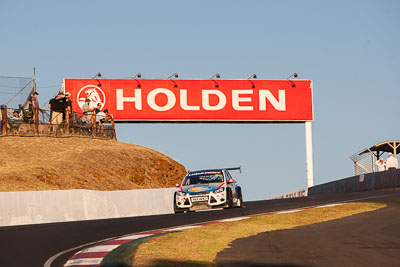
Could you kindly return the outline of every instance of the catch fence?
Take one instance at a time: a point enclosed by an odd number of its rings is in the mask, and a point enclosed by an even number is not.
[[[99,119],[94,112],[91,114],[85,114],[74,112],[70,113],[68,109],[64,112],[52,112],[35,108],[31,109],[15,109],[2,105],[0,115],[0,135],[5,136],[53,136],[57,137],[76,136],[82,136],[116,140],[116,136],[114,119],[111,116]]]
[[[0,76],[0,103],[4,104],[8,106],[13,107],[27,108],[28,104],[28,98],[36,89],[35,77],[16,77]]]
[[[359,175],[364,174],[371,173],[375,171],[374,168],[375,155],[371,152],[370,153],[356,154],[355,154],[349,157],[353,161],[354,165],[354,171],[355,175]]]

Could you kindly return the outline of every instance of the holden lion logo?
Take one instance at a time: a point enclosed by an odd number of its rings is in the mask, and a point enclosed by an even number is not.
[[[86,85],[80,89],[77,95],[77,102],[80,108],[82,109],[86,99],[90,99],[90,103],[89,104],[90,108],[94,108],[98,106],[97,105],[99,102],[101,105],[101,109],[103,109],[105,105],[106,101],[106,98],[104,92],[98,87],[94,85]]]

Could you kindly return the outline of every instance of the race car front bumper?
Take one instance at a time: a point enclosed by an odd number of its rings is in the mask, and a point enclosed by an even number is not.
[[[214,192],[194,194],[186,194],[179,191],[176,195],[176,207],[182,209],[193,210],[197,210],[215,208],[226,204],[226,194],[225,190],[220,193],[214,193]]]

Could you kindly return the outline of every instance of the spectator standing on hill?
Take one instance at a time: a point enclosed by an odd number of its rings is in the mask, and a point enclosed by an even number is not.
[[[99,111],[96,115],[96,121],[97,123],[101,122],[100,123],[104,122],[104,120],[106,116],[106,115],[105,113],[100,111],[100,113]]]
[[[28,98],[28,105],[29,113],[29,118],[31,119],[33,118],[34,110],[36,109],[41,110],[39,103],[38,97],[39,93],[37,92],[33,92]]]
[[[393,154],[389,152],[388,155],[388,157],[386,161],[386,166],[388,170],[395,169],[399,168],[398,167],[398,162],[397,158],[393,156]]]
[[[113,117],[111,114],[110,115],[108,109],[106,109],[104,110],[105,116],[105,117],[102,122],[110,122]]]
[[[59,98],[59,94],[56,94],[55,97],[50,99],[48,104],[48,108],[49,108],[51,112],[50,115],[50,121],[51,119],[51,114],[53,111],[53,106],[57,98]]]
[[[54,96],[56,97],[50,99],[48,105],[48,107],[50,111],[50,115],[49,122],[53,121],[52,120],[52,115],[53,109],[52,105],[54,104],[55,98],[59,95]]]
[[[103,130],[104,128],[102,124],[104,121],[105,116],[106,118],[106,114],[104,112],[100,111],[96,113],[96,123],[98,126],[98,132],[104,131]]]
[[[68,111],[70,115],[71,118],[72,116],[73,111],[72,108],[72,104],[71,95],[68,91],[65,95],[66,99],[66,112],[68,109]]]
[[[32,113],[33,109],[33,104],[32,97],[33,99],[33,94],[32,94],[28,96],[28,107],[29,111],[31,111]]]
[[[82,109],[83,113],[87,113],[86,114],[88,118],[88,119],[92,119],[92,115],[94,110],[96,109],[94,108],[90,108],[90,99],[87,98],[85,101],[85,103],[82,107]]]
[[[95,109],[95,114],[99,114],[97,113],[101,112],[101,103],[97,103],[97,107]]]
[[[39,94],[38,92],[34,92],[32,95],[31,99],[32,105],[32,107],[37,109],[41,110],[40,107],[38,98],[37,98]]]
[[[54,99],[50,100],[49,105],[52,111],[51,116],[51,124],[54,125],[60,125],[63,121],[63,119],[65,111],[67,105],[66,100],[66,98],[63,91],[60,91],[56,97]]]
[[[378,172],[383,171],[385,171],[385,167],[386,165],[384,161],[382,160],[384,159],[380,159],[378,160],[377,160],[375,164],[377,165],[377,168]]]
[[[81,118],[81,122],[86,124],[90,124],[92,122],[90,118],[88,117],[87,112],[83,112],[83,114]]]

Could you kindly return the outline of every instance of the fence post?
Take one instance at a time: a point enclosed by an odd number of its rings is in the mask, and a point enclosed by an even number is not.
[[[113,140],[117,140],[116,136],[115,125],[114,120],[115,119],[111,118],[111,122],[113,134]]]
[[[1,110],[2,114],[2,134],[5,135],[7,134],[7,122],[8,124],[7,115],[7,107],[8,106],[4,105]]]
[[[96,123],[96,113],[95,115],[92,111],[92,136],[95,137],[96,137],[97,126]]]
[[[34,108],[34,116],[35,132],[38,136],[39,134],[39,110],[38,108]]]
[[[67,108],[66,111],[66,134],[69,135],[70,133],[70,115],[69,108]]]

